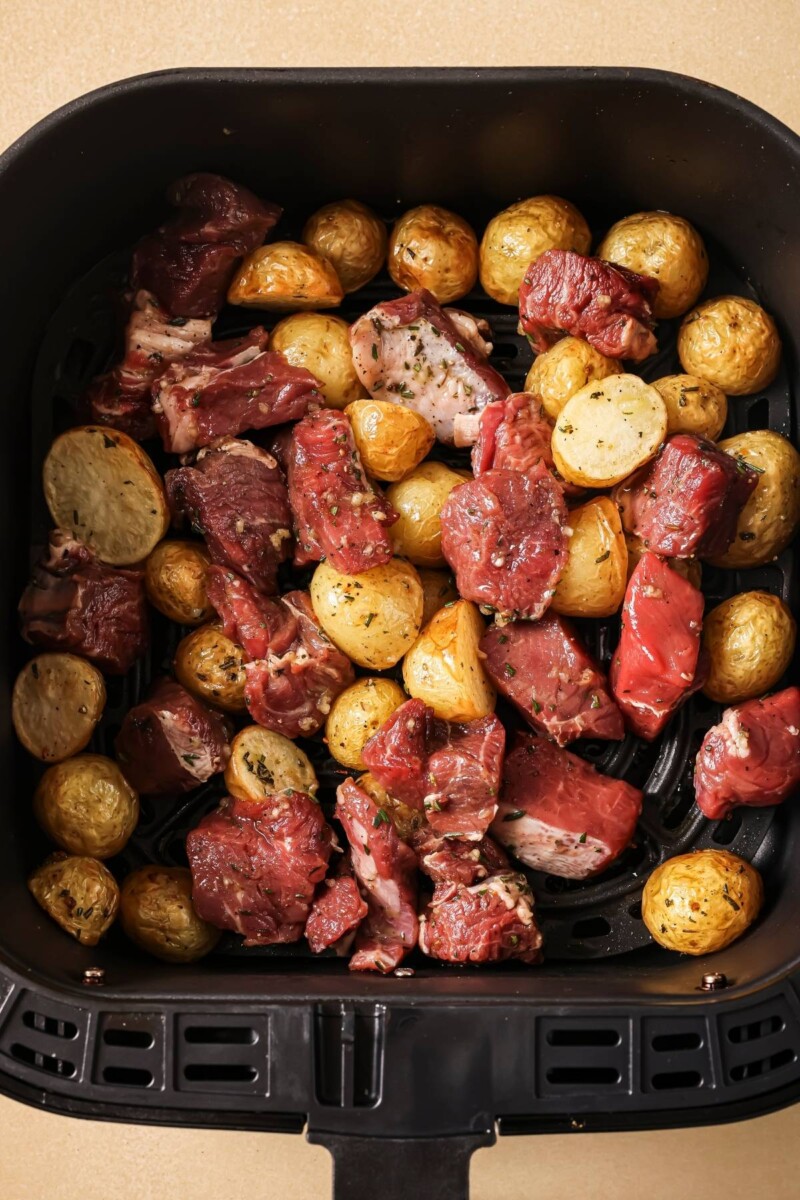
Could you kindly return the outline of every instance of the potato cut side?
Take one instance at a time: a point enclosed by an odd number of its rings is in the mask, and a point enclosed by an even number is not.
[[[104,426],[84,426],[69,430],[54,441],[44,463],[43,484],[46,501],[56,525],[90,547],[101,560],[113,565],[130,565],[145,559],[163,537],[169,527],[169,511],[161,480],[150,458],[135,441],[119,431]]]
[[[225,783],[231,795],[243,800],[258,801],[270,795],[289,789],[315,795],[318,783],[312,763],[302,749],[283,735],[252,724],[241,730],[231,744],[231,755],[224,774]]]
[[[404,684],[410,696],[421,699],[434,710],[437,717],[453,721],[469,721],[486,716],[494,710],[496,695],[483,667],[478,646],[485,626],[473,602],[461,600],[438,610],[405,657],[403,667]]]
[[[663,399],[657,391],[637,376],[621,373],[584,386],[568,400],[557,420],[552,440],[552,448],[556,467],[567,481],[582,486],[604,488],[618,483],[654,456],[666,436],[667,426],[667,410]]]
[[[19,740],[30,753],[44,762],[59,762],[77,753],[87,745],[106,704],[106,691],[102,675],[95,667],[82,658],[66,653],[41,654],[28,663],[19,674],[14,686],[12,701],[12,721]]]

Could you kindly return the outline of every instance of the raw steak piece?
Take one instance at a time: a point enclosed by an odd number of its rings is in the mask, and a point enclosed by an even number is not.
[[[515,958],[532,965],[540,960],[542,939],[533,911],[533,896],[524,875],[506,873],[492,876],[470,887],[460,883],[437,884],[432,899],[420,917],[419,945],[425,954],[443,961],[455,963],[476,963],[495,962]]]
[[[305,935],[313,954],[332,947],[340,954],[352,943],[352,936],[368,912],[368,906],[362,898],[352,872],[348,858],[342,857],[337,872],[324,880],[317,891],[306,926]]]

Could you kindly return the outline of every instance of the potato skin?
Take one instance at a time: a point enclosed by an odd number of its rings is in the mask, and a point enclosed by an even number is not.
[[[307,221],[302,232],[302,241],[333,264],[345,293],[350,293],[364,286],[379,272],[386,258],[387,244],[387,227],[367,206],[356,200],[348,199],[330,203],[317,210]]]
[[[365,770],[365,765],[361,756],[364,745],[392,714],[407,698],[401,687],[392,680],[379,677],[370,677],[357,680],[334,700],[326,724],[325,733],[329,751],[338,762],[353,770]]]
[[[139,798],[115,762],[103,755],[86,754],[73,757],[50,767],[41,778],[33,797],[34,814],[44,832],[59,846],[70,853],[100,859],[110,858],[122,850],[136,827],[139,816]]]
[[[539,397],[548,415],[555,421],[570,397],[587,384],[622,372],[622,365],[618,360],[606,357],[582,339],[567,336],[561,339],[545,352],[536,356],[525,380],[525,390]]]
[[[390,533],[397,553],[406,557],[415,565],[435,568],[447,565],[441,551],[441,526],[440,513],[451,491],[465,481],[464,477],[442,463],[427,461],[418,466],[400,481],[387,488],[387,499],[399,514],[399,519],[391,528]]]
[[[425,820],[424,811],[415,809],[390,796],[371,774],[366,773],[359,776],[357,780],[358,786],[367,793],[390,818],[399,837],[404,841],[408,841],[412,834],[423,827]]]
[[[408,693],[433,708],[437,717],[457,722],[474,720],[494,712],[496,694],[484,671],[479,652],[479,643],[485,627],[477,608],[472,602],[460,600],[443,608],[436,613],[406,655],[403,665],[404,684]]]
[[[763,885],[759,872],[744,860],[727,851],[709,849],[676,856],[658,866],[645,883],[642,899],[642,917],[654,940],[665,948],[693,955],[700,955],[721,950],[742,935],[758,915],[763,902]]]
[[[28,878],[28,888],[43,910],[69,934],[82,944],[94,946],[107,931],[117,915],[120,895],[116,880],[102,863],[92,857],[67,855],[62,851],[58,851],[45,860]]]
[[[427,626],[433,615],[447,604],[459,598],[454,579],[449,571],[424,568],[418,568],[418,574],[423,590],[423,606],[422,627]]]
[[[580,617],[607,617],[618,611],[624,598],[627,581],[627,549],[618,509],[607,496],[596,497],[569,512],[569,526],[573,531],[569,541],[569,556],[565,570],[557,585],[551,604],[553,610],[564,615]]]
[[[703,302],[685,317],[678,334],[677,347],[683,372],[700,377],[716,385],[729,396],[751,394],[768,386],[777,374],[781,353],[781,342],[774,320],[764,309],[752,300],[738,296],[725,295]]]
[[[153,606],[170,619],[185,625],[199,625],[213,617],[214,610],[206,595],[206,570],[211,561],[207,549],[198,542],[176,539],[166,539],[157,545],[147,559],[145,566],[145,584],[148,598]]]
[[[198,960],[214,949],[221,936],[221,931],[199,917],[191,904],[192,878],[188,868],[153,866],[138,868],[124,879],[121,891],[120,918],[124,932],[139,948],[164,961],[172,963],[186,963]]]
[[[311,582],[310,591],[314,611],[324,631],[344,654],[358,665],[371,670],[384,670],[396,664],[417,637],[421,625],[423,605],[422,587],[413,565],[395,557],[388,563],[355,575],[342,575],[327,562],[319,563]]]
[[[59,762],[83,750],[90,740],[105,707],[106,691],[102,675],[94,666],[78,656],[65,653],[40,654],[23,667],[15,682],[12,697],[12,721],[18,738],[27,751],[45,763]]]
[[[652,385],[660,394],[666,405],[668,422],[667,434],[688,433],[714,441],[719,437],[727,418],[727,398],[722,390],[708,381],[692,375],[678,374],[655,380]]]
[[[178,645],[173,665],[177,679],[184,687],[202,700],[227,712],[237,713],[247,711],[244,697],[245,675],[245,657],[242,648],[225,635],[219,622],[211,622],[187,634]]]
[[[314,796],[317,792],[318,782],[312,763],[301,748],[281,734],[258,725],[249,725],[237,733],[231,744],[231,754],[224,773],[225,784],[230,794],[244,800],[256,801],[288,788]]]
[[[487,226],[480,244],[479,269],[481,285],[491,297],[501,303],[516,306],[520,284],[528,266],[547,250],[554,248],[588,253],[591,242],[590,230],[582,215],[570,202],[554,195],[541,195],[518,201],[494,216]]]
[[[387,401],[364,399],[347,405],[346,414],[350,421],[355,441],[367,474],[381,481],[394,482],[403,478],[423,460],[433,445],[435,438],[434,430],[425,418],[411,409]]]
[[[396,221],[389,238],[388,267],[392,280],[406,292],[426,287],[442,305],[450,303],[464,296],[474,287],[478,272],[478,242],[472,227],[460,216],[444,208],[429,203],[409,210]]]
[[[229,288],[227,299],[230,304],[276,311],[289,311],[336,307],[341,303],[344,293],[338,276],[331,262],[303,243],[285,241],[269,243],[258,248],[241,263]]]
[[[635,213],[614,223],[595,252],[600,258],[656,279],[660,287],[652,310],[657,318],[674,318],[688,311],[696,302],[707,282],[709,265],[704,243],[695,228],[684,218],[665,212],[652,211]]]
[[[703,644],[709,654],[710,670],[702,691],[711,699],[730,706],[763,695],[774,687],[787,669],[793,657],[796,641],[796,624],[789,609],[779,597],[762,591],[751,591],[738,594],[720,604],[703,618]]]
[[[309,370],[319,381],[327,406],[340,409],[368,395],[357,375],[353,362],[347,323],[337,316],[314,312],[301,312],[283,318],[273,329],[270,340],[271,348],[282,353],[291,365]]]
[[[800,526],[800,454],[788,439],[771,430],[757,430],[743,433],[721,441],[718,447],[736,458],[742,459],[761,470],[757,485],[739,516],[735,538],[724,554],[712,560],[714,565],[732,568],[749,568],[770,562],[790,544]]]

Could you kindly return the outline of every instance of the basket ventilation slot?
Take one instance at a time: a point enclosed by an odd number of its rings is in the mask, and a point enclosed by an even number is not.
[[[226,1093],[265,1094],[269,1092],[269,1017],[265,1015],[251,1018],[214,1017],[210,1014],[190,1014],[179,1018],[179,1037],[176,1049],[176,1069],[177,1085],[180,1090]]]
[[[785,1066],[795,1061],[796,1055],[794,1050],[788,1047],[765,1058],[757,1059],[733,1066],[730,1071],[730,1077],[735,1083],[761,1076]]]
[[[78,1028],[73,1022],[66,1020],[60,1020],[54,1017],[31,1010],[25,1010],[22,1016],[22,1022],[25,1027],[62,1039],[72,1040],[78,1036]]]

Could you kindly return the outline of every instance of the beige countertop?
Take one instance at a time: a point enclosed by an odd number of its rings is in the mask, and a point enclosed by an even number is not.
[[[649,7],[638,0],[558,0],[438,0],[434,3],[397,5],[390,0],[316,0],[304,3],[269,0],[107,0],[0,0],[1,148],[58,105],[109,80],[174,66],[515,65],[638,65],[669,69],[705,78],[756,101],[795,128],[800,128],[800,97],[796,58],[800,20],[799,0],[665,0]],[[291,1136],[165,1129],[74,1121],[0,1099],[0,1197],[7,1200],[223,1200],[234,1195],[316,1200],[329,1194],[330,1162],[326,1151]],[[701,1130],[506,1139],[474,1156],[472,1172],[472,1200],[505,1200],[541,1193],[550,1200],[632,1200],[751,1193],[777,1200],[795,1200],[800,1169],[800,1107],[748,1123]]]

